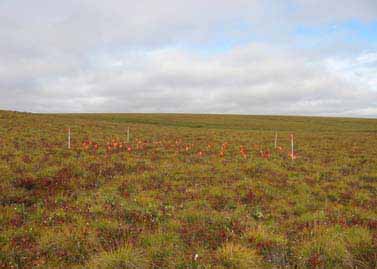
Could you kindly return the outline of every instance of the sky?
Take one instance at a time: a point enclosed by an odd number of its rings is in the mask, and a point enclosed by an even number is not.
[[[174,0],[134,0],[67,0],[63,1],[49,0],[0,0],[0,109],[43,113],[58,112],[90,112],[205,113],[337,116],[377,118],[377,0],[347,0],[339,1],[317,0]]]

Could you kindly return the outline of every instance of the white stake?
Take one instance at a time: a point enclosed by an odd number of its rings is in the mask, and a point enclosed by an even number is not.
[[[278,135],[276,131],[275,133],[275,140],[274,144],[275,150],[277,147],[277,143]]]
[[[294,137],[292,133],[291,136],[291,159],[294,160]]]
[[[130,129],[128,126],[127,131],[127,143],[129,143],[130,139]]]
[[[72,148],[71,147],[71,130],[72,129],[68,128],[68,149]]]

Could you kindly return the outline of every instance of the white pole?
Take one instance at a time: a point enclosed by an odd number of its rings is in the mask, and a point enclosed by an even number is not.
[[[72,129],[68,128],[68,149],[72,148],[71,147],[71,130]]]
[[[294,137],[292,133],[291,135],[291,158],[293,161],[294,157]]]
[[[277,147],[277,141],[278,135],[276,131],[275,133],[275,141],[274,146],[276,150]]]
[[[130,139],[130,129],[128,126],[127,131],[127,143],[129,143]]]

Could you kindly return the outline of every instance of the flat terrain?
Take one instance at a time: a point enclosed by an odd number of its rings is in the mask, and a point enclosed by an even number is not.
[[[306,117],[169,114],[81,114],[45,115],[0,111],[0,268],[230,268],[237,269],[260,268],[377,268],[377,120],[363,119]],[[292,160],[290,134],[294,135],[295,152]],[[67,148],[67,128],[71,129],[71,149]],[[127,144],[127,128],[130,128],[130,140]],[[275,131],[278,135],[276,149],[274,143]]]

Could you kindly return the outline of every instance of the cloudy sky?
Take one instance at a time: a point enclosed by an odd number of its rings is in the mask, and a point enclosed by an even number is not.
[[[319,115],[377,117],[377,0],[345,0],[339,1],[317,0],[143,0],[134,1],[124,0],[32,0],[0,0],[0,109],[36,112],[164,112]]]

